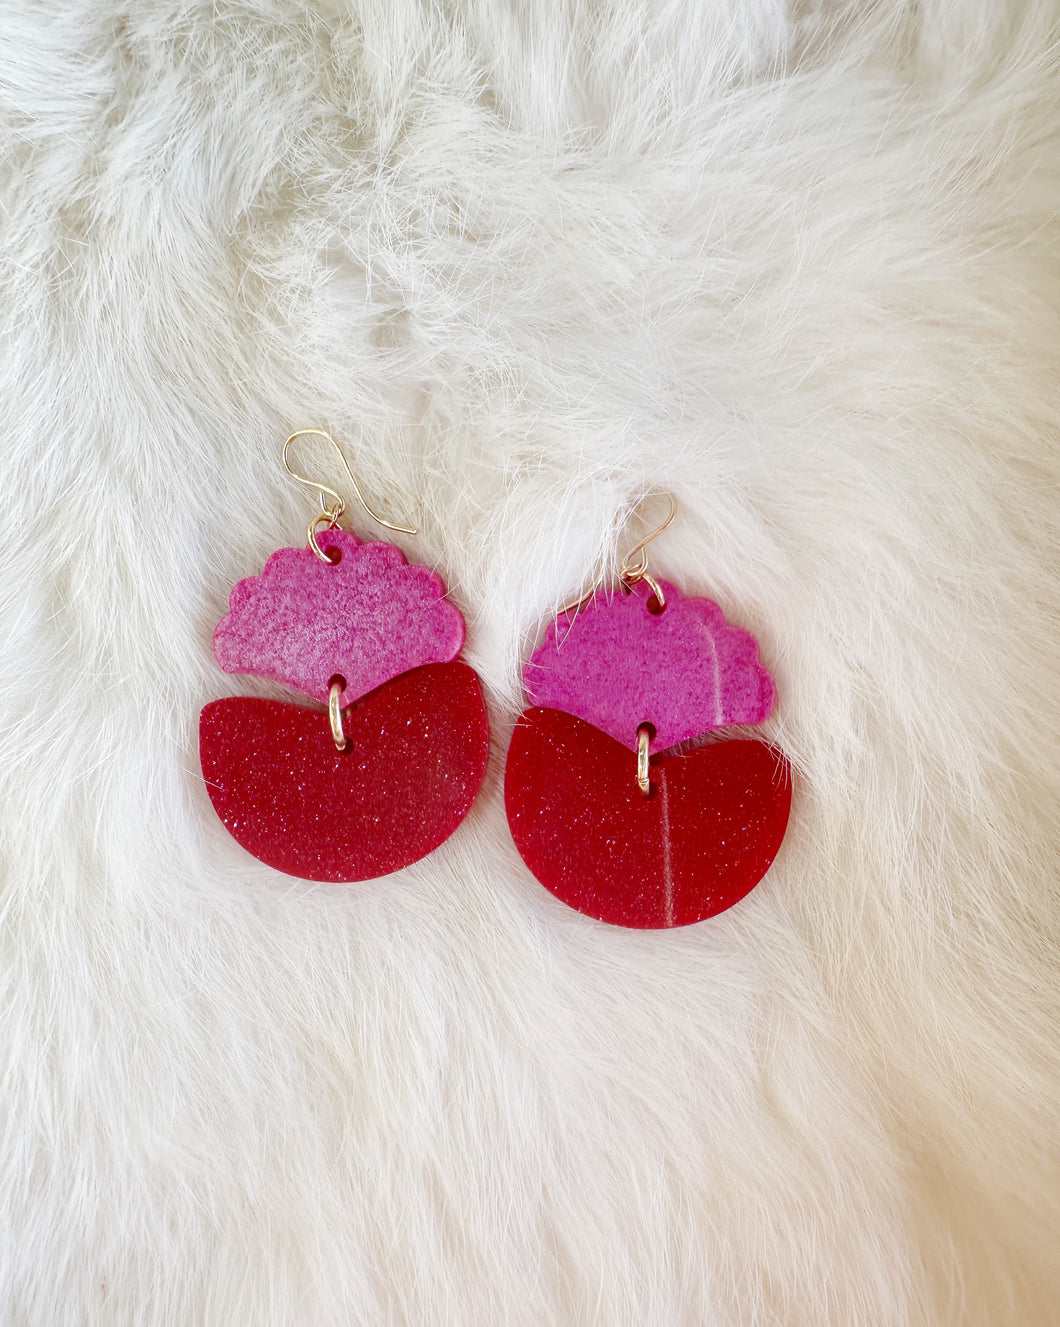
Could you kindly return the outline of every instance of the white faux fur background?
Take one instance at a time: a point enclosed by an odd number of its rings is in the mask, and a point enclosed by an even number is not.
[[[0,496],[0,916],[0,1322],[16,1327],[77,1324],[693,1324],[705,1327],[1033,1327],[1060,1322],[1057,499],[1060,410],[1060,4],[1043,0],[341,0],[308,7],[293,0],[7,0],[0,13],[0,407],[4,423]],[[220,673],[209,643],[232,584],[303,534],[313,504],[280,470],[282,438],[308,424],[332,428],[378,507],[421,530],[400,546],[447,578],[490,704],[494,751],[485,789],[459,833],[416,868],[363,886],[309,887],[245,855],[215,819],[199,774],[196,721],[207,699],[269,688]],[[798,771],[793,819],[780,859],[759,888],[725,916],[674,934],[612,930],[563,908],[525,870],[510,840],[499,793],[523,662],[547,617],[640,529],[629,507],[649,485],[674,489],[679,519],[653,547],[653,566],[757,633],[780,690],[769,729]]]

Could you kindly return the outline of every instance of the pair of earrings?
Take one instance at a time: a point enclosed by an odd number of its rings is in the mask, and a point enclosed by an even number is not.
[[[255,697],[230,697],[206,704],[200,717],[200,757],[208,793],[221,821],[243,848],[278,870],[306,880],[351,882],[383,876],[419,860],[446,840],[466,816],[481,786],[488,758],[488,718],[477,674],[458,659],[466,630],[439,577],[386,542],[362,543],[339,525],[346,506],[339,492],[294,470],[289,453],[300,437],[319,436],[335,447],[358,501],[378,524],[397,533],[416,533],[382,519],[367,505],[339,444],[321,429],[302,429],[284,443],[283,463],[291,477],[320,493],[321,512],[309,523],[306,548],[279,548],[259,575],[238,582],[214,634],[214,652],[222,669],[278,681],[319,703],[317,708]],[[775,688],[751,634],[728,623],[712,600],[688,597],[649,573],[646,547],[675,517],[674,498],[664,524],[636,545],[620,567],[618,593],[596,598],[599,580],[584,598],[562,609],[528,664],[523,678],[531,705],[516,722],[506,764],[504,797],[514,843],[536,879],[568,905],[607,923],[642,928],[683,926],[721,912],[741,899],[768,870],[783,839],[790,809],[792,777],[785,756],[761,740],[729,739],[687,747],[691,740],[724,727],[761,723],[773,708]]]

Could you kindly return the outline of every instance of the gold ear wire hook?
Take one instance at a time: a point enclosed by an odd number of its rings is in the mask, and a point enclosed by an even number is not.
[[[647,582],[658,604],[657,612],[662,612],[666,605],[665,596],[658,583],[648,571],[647,545],[664,532],[674,520],[677,510],[677,502],[673,493],[664,492],[669,504],[668,516],[659,525],[635,544],[623,558],[619,571],[619,581],[628,592],[642,579]],[[558,611],[562,614],[577,612],[587,600],[593,596],[605,577],[602,569],[588,589],[578,598],[567,603]],[[651,493],[644,495],[636,505],[640,505]]]
[[[674,519],[677,508],[676,497],[668,491],[664,495],[669,502],[669,512],[663,522],[641,539],[625,556],[620,569],[619,578],[625,589],[629,592],[641,580],[645,581],[651,590],[655,601],[655,608],[649,600],[649,610],[660,614],[666,607],[665,595],[658,582],[648,571],[647,545],[667,529]],[[632,561],[636,555],[637,562]]]
[[[667,492],[661,496],[668,498],[669,512],[664,521],[634,545],[624,557],[620,570],[620,578],[625,582],[634,584],[647,576],[648,561],[646,549],[648,544],[664,532],[674,520],[677,509],[677,502],[673,493]],[[631,560],[637,555],[636,565]]]
[[[330,563],[330,558],[320,549],[314,534],[324,521],[331,528],[335,528],[345,509],[344,499],[337,491],[322,482],[314,480],[296,471],[290,463],[289,452],[292,444],[301,437],[310,436],[322,437],[334,447],[346,472],[355,496],[365,511],[377,524],[395,532],[414,535],[418,532],[413,528],[391,523],[374,511],[363,496],[343,449],[329,433],[319,428],[305,428],[292,433],[284,443],[282,454],[283,465],[292,478],[303,485],[318,492],[323,513],[311,521],[308,528],[308,545],[320,559]],[[325,495],[333,500],[330,508],[325,501]]]

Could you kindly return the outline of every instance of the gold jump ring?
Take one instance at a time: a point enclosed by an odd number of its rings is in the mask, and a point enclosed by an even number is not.
[[[340,697],[345,685],[341,679],[336,678],[330,683],[328,707],[329,718],[333,740],[338,751],[345,751],[347,740],[344,732],[342,714],[340,703]]]
[[[651,726],[645,722],[639,726],[637,732],[638,741],[637,760],[637,784],[643,796],[647,797],[650,792],[649,767],[649,750]]]

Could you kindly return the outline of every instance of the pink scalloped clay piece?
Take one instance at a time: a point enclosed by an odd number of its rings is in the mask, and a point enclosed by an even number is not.
[[[261,575],[240,580],[231,591],[229,610],[216,627],[213,640],[217,661],[226,672],[252,674],[280,682],[327,704],[330,682],[338,674],[346,683],[339,700],[343,707],[404,672],[424,664],[452,662],[463,646],[465,630],[462,614],[444,598],[445,585],[428,567],[408,564],[398,547],[384,542],[360,543],[351,533],[333,528],[317,536],[332,560],[325,563],[308,548],[281,548],[270,556]]]
[[[617,593],[610,599],[595,599],[575,616],[561,614],[529,661],[523,680],[533,705],[563,711],[580,718],[635,750],[639,725],[649,723],[656,729],[649,748],[656,753],[712,729],[737,724],[757,724],[770,715],[775,697],[775,685],[769,672],[760,664],[757,640],[747,631],[727,622],[719,605],[703,597],[684,598],[674,585],[660,582],[667,603],[663,612],[653,612],[654,596],[644,580],[629,594]]]

